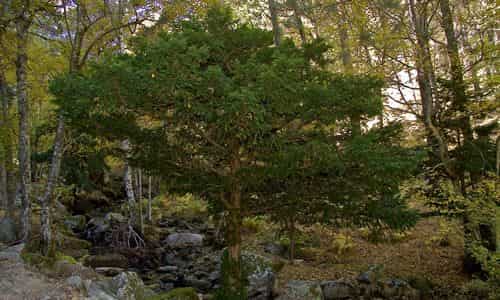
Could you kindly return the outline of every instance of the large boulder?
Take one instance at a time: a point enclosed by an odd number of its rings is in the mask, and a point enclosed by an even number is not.
[[[197,247],[203,246],[203,242],[204,236],[200,234],[190,233],[174,233],[169,235],[168,235],[164,242],[168,247],[174,248]]]
[[[9,247],[0,251],[0,261],[2,260],[21,261],[21,252],[23,251],[24,247],[24,243]]]
[[[358,290],[355,284],[351,282],[342,280],[338,280],[334,281],[322,281],[321,285],[324,297],[325,300],[349,299],[354,298],[358,296]]]
[[[312,281],[307,281],[293,280],[288,282],[283,292],[277,299],[278,300],[324,300],[323,292],[319,283]]]
[[[94,217],[89,220],[89,221],[86,226],[86,228],[84,234],[86,239],[89,240],[93,241],[95,243],[99,243],[104,241],[106,236],[106,233],[110,231],[111,227],[110,223],[106,218],[102,217]]]
[[[196,289],[190,288],[178,288],[174,289],[169,292],[156,295],[149,298],[146,299],[148,300],[198,300],[200,299],[195,290]]]
[[[406,281],[398,279],[392,279],[379,282],[379,285],[381,289],[381,294],[384,298],[389,299],[402,299],[413,300],[420,299],[420,295],[418,291],[410,286]]]
[[[92,211],[97,208],[109,207],[110,203],[110,199],[99,190],[87,191],[82,190],[75,194],[75,199],[72,204],[72,208],[73,212],[80,214],[84,214]]]
[[[117,223],[123,223],[127,222],[127,218],[121,214],[112,212],[105,214],[105,220],[112,224]]]
[[[129,300],[140,300],[145,298],[152,293],[146,289],[143,282],[140,278],[137,273],[133,272],[123,272],[112,278],[111,283],[111,287],[118,299]]]
[[[85,265],[95,268],[104,267],[127,268],[128,264],[128,261],[126,257],[120,254],[112,253],[108,253],[110,254],[96,255],[87,257],[85,261]]]
[[[83,215],[75,215],[73,216],[69,216],[65,218],[63,224],[64,222],[65,227],[75,232],[80,232],[84,231],[86,224],[86,217]]]
[[[242,252],[242,261],[245,272],[248,274],[248,285],[247,290],[248,298],[254,300],[266,300],[272,297],[275,280],[275,275],[272,268],[272,262],[265,257],[248,252]]]
[[[145,287],[143,282],[135,272],[123,272],[110,279],[95,281],[84,281],[85,289],[90,299],[95,300],[140,300],[147,299],[153,295],[152,291]]]
[[[9,243],[15,241],[17,237],[16,226],[15,222],[10,218],[9,217],[5,217],[0,220],[0,242],[7,243]]]

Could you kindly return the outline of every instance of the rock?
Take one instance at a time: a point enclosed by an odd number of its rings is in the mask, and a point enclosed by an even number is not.
[[[196,292],[195,289],[191,288],[187,287],[189,288],[178,288],[174,289],[169,292],[153,296],[147,299],[148,300],[199,300],[200,298]]]
[[[277,243],[272,242],[264,244],[264,251],[267,253],[274,255],[280,256],[286,253],[286,248],[282,245]]]
[[[102,275],[110,277],[115,276],[119,274],[124,271],[124,269],[115,267],[99,267],[95,268],[95,270],[98,274],[102,274]]]
[[[372,284],[377,282],[377,281],[380,277],[382,266],[376,265],[372,266],[370,266],[368,271],[361,273],[357,278],[358,282],[365,284]]]
[[[9,217],[5,217],[0,220],[0,242],[5,243],[9,243],[15,241],[17,238],[16,225],[14,221],[10,218]]]
[[[166,282],[160,281],[160,289],[164,291],[168,291],[167,292],[174,289],[175,287],[174,283],[170,282]]]
[[[272,296],[275,279],[275,275],[272,268],[272,262],[268,259],[262,256],[247,252],[242,252],[242,259],[243,267],[248,276],[248,282],[247,293],[249,299],[258,300],[268,299]]]
[[[0,261],[3,260],[22,261],[21,257],[21,253],[24,248],[24,243],[9,247],[1,251],[0,252]]]
[[[127,222],[127,218],[124,216],[118,213],[111,212],[107,214],[106,213],[105,220],[111,223],[123,223]]]
[[[277,299],[278,300],[323,300],[324,298],[320,284],[316,282],[312,281],[305,281],[293,280],[288,282],[283,292]]]
[[[193,276],[189,276],[184,279],[184,283],[188,286],[195,288],[195,289],[207,292],[211,287],[212,286],[211,282],[210,282],[206,280],[194,278]]]
[[[80,232],[84,231],[86,224],[86,220],[85,216],[81,215],[73,215],[75,216],[70,216],[66,217],[63,223],[64,223],[65,227],[71,230],[76,232]]]
[[[85,289],[90,300],[117,300],[117,297],[112,293],[109,281],[91,281],[89,280],[84,282],[85,286]]]
[[[174,272],[178,271],[179,267],[175,266],[170,266],[166,265],[168,266],[162,266],[157,268],[157,271],[161,273],[167,273]]]
[[[346,281],[338,280],[336,281],[325,281],[321,283],[321,285],[324,297],[325,300],[342,299],[350,299],[358,296],[358,292],[356,288],[352,283]]]
[[[143,299],[151,295],[151,291],[150,291],[145,287],[143,282],[140,278],[137,273],[133,272],[123,272],[116,276],[111,279],[111,287],[118,300],[138,300]]]
[[[85,288],[84,283],[81,277],[77,275],[75,275],[68,277],[66,280],[66,284],[68,284],[70,286],[79,290],[83,290]]]
[[[77,263],[74,263],[63,259],[61,260],[57,260],[53,265],[53,270],[52,275],[58,276],[59,277],[66,278],[72,276],[76,276],[74,275],[80,276],[80,274],[87,273],[84,266],[81,265]]]
[[[166,237],[165,244],[170,247],[173,248],[196,247],[199,247],[203,245],[203,242],[204,236],[200,234],[188,233],[173,233]]]
[[[97,255],[87,257],[85,261],[85,265],[95,268],[102,267],[110,267],[121,268],[125,269],[128,265],[128,261],[126,257],[120,254],[113,253],[109,253],[111,254]]]
[[[109,206],[110,202],[109,198],[105,196],[100,190],[86,191],[81,190],[75,194],[76,197],[72,204],[72,209],[75,213],[84,214],[95,209]]]
[[[168,273],[160,276],[160,281],[167,282],[175,282],[179,281],[179,276],[177,274],[173,273]]]
[[[85,288],[90,299],[95,300],[141,300],[149,298],[153,295],[152,291],[145,287],[143,282],[135,272],[123,272],[112,278],[96,281],[89,281],[91,280],[84,281]]]
[[[88,221],[85,231],[85,239],[94,241],[94,243],[103,241],[105,237],[106,232],[108,232],[111,228],[110,224],[105,218],[101,217],[95,217],[93,218]]]
[[[378,285],[381,286],[381,294],[384,298],[389,299],[420,299],[418,291],[414,289],[405,281],[397,279],[392,279],[382,282]]]

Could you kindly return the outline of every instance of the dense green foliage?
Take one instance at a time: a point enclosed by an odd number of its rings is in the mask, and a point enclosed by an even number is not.
[[[280,47],[272,47],[272,35],[267,31],[235,23],[227,12],[219,13],[212,11],[207,21],[186,23],[174,33],[164,33],[153,39],[136,39],[132,54],[104,58],[102,62],[93,66],[87,76],[61,78],[53,83],[52,90],[61,99],[58,103],[73,126],[97,136],[115,140],[130,139],[135,147],[134,159],[144,167],[160,172],[171,182],[171,190],[187,192],[198,191],[208,198],[219,202],[221,192],[229,192],[235,180],[239,183],[245,200],[253,199],[257,206],[245,201],[249,208],[243,211],[261,213],[272,212],[274,205],[281,214],[284,203],[293,204],[291,210],[306,213],[308,219],[322,211],[324,221],[334,221],[346,217],[361,224],[383,220],[392,227],[403,228],[415,220],[404,212],[404,205],[395,197],[400,180],[409,175],[414,165],[414,154],[399,146],[400,127],[395,124],[352,138],[345,122],[354,110],[368,118],[381,111],[381,81],[374,77],[332,74],[315,65],[323,51],[312,51],[313,44],[303,50],[286,40]],[[238,170],[230,170],[235,157],[239,162]]]

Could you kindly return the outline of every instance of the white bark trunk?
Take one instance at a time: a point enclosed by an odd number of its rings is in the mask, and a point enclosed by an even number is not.
[[[135,205],[135,197],[133,181],[133,170],[131,166],[129,164],[128,160],[130,157],[130,144],[129,140],[124,140],[122,143],[122,148],[126,153],[125,165],[124,184],[127,197],[128,203],[132,205]]]
[[[30,122],[29,105],[27,91],[27,56],[28,30],[31,22],[27,14],[27,7],[25,7],[23,12],[16,22],[17,46],[16,72],[17,82],[17,95],[19,119],[19,142],[18,149],[19,171],[19,184],[20,186],[19,195],[22,206],[22,215],[21,219],[22,227],[22,239],[27,242],[31,234],[31,204],[30,197],[31,179],[30,146]]]
[[[52,207],[54,190],[56,186],[59,174],[61,161],[63,152],[64,138],[64,128],[65,126],[63,117],[59,115],[55,139],[50,171],[45,192],[39,199],[39,201],[41,208],[41,250],[44,255],[48,255],[51,253],[52,237],[51,222],[52,224],[50,208]]]
[[[148,176],[148,199],[147,214],[148,222],[151,223],[152,223],[152,180],[151,176]]]
[[[143,195],[142,192],[142,170],[140,169],[138,169],[138,195],[139,211],[140,223],[141,233],[144,233],[144,220],[142,202]]]

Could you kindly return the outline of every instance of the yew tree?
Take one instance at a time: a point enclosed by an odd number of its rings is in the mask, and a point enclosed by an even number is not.
[[[297,209],[309,209],[308,201],[328,198],[337,192],[357,188],[339,180],[347,169],[373,177],[369,181],[383,186],[384,182],[376,168],[371,172],[366,172],[371,166],[368,152],[374,138],[360,139],[350,137],[348,117],[354,111],[366,117],[378,115],[382,108],[380,79],[368,76],[343,76],[325,71],[324,51],[328,48],[318,42],[298,48],[291,40],[283,40],[278,47],[274,45],[272,32],[239,23],[232,18],[229,10],[219,8],[210,10],[205,19],[181,23],[176,29],[153,36],[139,37],[132,42],[128,53],[106,57],[91,67],[85,75],[71,74],[52,81],[52,89],[61,110],[72,127],[100,138],[118,142],[126,139],[130,141],[133,153],[129,159],[140,163],[143,168],[161,175],[173,191],[197,192],[224,211],[227,218],[226,234],[228,267],[226,279],[232,294],[239,298],[243,290],[244,278],[240,260],[242,218],[254,211],[256,206],[264,209],[280,210],[280,196],[301,201]],[[360,188],[358,195],[350,198],[354,205],[364,199]],[[384,193],[378,191],[370,194],[375,198]],[[389,173],[392,164],[387,160]],[[345,184],[336,188],[333,183]],[[297,189],[301,182],[303,189]]]

